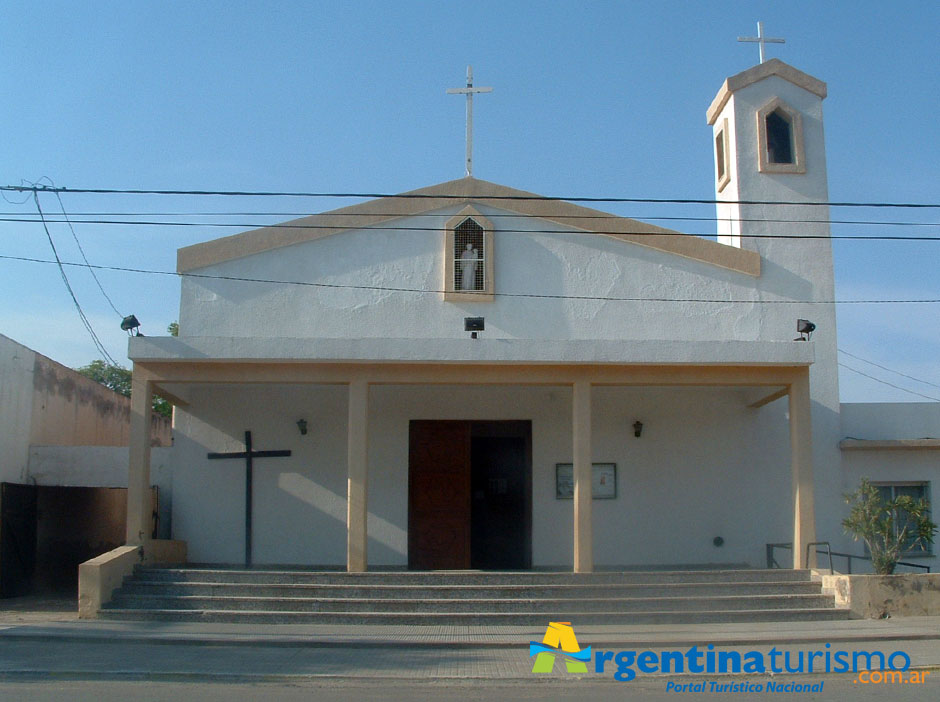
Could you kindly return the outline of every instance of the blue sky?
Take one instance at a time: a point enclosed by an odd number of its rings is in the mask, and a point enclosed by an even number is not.
[[[825,110],[830,196],[833,201],[938,202],[940,150],[936,127],[940,90],[940,3],[926,2],[430,2],[7,2],[0,30],[0,126],[3,134],[0,185],[50,178],[59,186],[82,187],[398,192],[463,176],[464,99],[444,92],[461,85],[470,62],[478,84],[496,89],[475,102],[475,176],[547,195],[711,199],[714,195],[711,135],[704,113],[724,79],[757,63],[757,46],[737,43],[736,36],[755,34],[757,20],[787,44],[767,46],[769,53],[829,83]],[[940,397],[940,305],[842,305],[839,310],[839,346],[851,353],[936,385],[925,385],[847,357],[846,364],[929,397]],[[98,357],[53,266],[0,259],[0,332],[70,366]],[[834,242],[838,299],[940,298],[940,242]],[[78,224],[75,229],[91,263],[172,271],[178,247],[233,233],[239,229]],[[343,201],[65,195],[68,212],[315,212],[351,203]],[[161,334],[178,315],[178,279],[103,271],[98,276],[120,312],[137,314],[147,334]],[[126,341],[115,315],[85,270],[68,271],[80,303],[111,354],[126,363]],[[0,221],[0,255],[49,258],[49,245],[39,225]],[[844,401],[923,400],[843,370],[840,382]],[[833,218],[938,223],[940,210],[833,210]],[[711,206],[615,205],[601,207],[630,217],[713,216]],[[833,233],[940,235],[940,227],[837,225]],[[81,260],[69,229],[55,224],[51,230],[63,260]],[[0,208],[8,217],[34,213],[33,202],[9,193]],[[712,234],[713,222],[681,222],[687,233]],[[54,214],[59,203],[46,193],[42,207]]]

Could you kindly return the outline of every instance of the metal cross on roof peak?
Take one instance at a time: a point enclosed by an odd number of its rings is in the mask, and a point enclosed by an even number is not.
[[[759,51],[760,63],[765,63],[765,43],[777,43],[781,44],[785,43],[785,39],[781,38],[773,38],[765,37],[763,33],[763,22],[759,21],[757,22],[758,30],[758,37],[738,37],[738,42],[757,43],[759,44]]]
[[[446,94],[466,94],[467,98],[466,119],[466,176],[472,176],[472,124],[473,94],[477,93],[492,92],[493,87],[474,87],[473,83],[472,66],[468,65],[467,72],[467,83],[466,88],[456,89],[447,89]]]

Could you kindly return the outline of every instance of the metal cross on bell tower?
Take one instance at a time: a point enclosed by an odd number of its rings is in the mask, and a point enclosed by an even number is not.
[[[764,36],[763,31],[763,23],[758,21],[758,37],[738,37],[738,42],[755,43],[759,43],[759,51],[760,63],[765,63],[765,43],[777,43],[781,44],[785,43],[785,39],[781,38],[769,38]]]
[[[492,92],[493,87],[474,87],[473,83],[472,66],[468,65],[467,72],[467,83],[466,88],[456,89],[447,89],[446,94],[464,94],[467,96],[466,119],[466,176],[472,176],[472,133],[473,97],[474,93],[479,93]]]

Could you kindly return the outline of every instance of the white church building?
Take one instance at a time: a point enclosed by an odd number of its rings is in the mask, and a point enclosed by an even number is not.
[[[776,59],[726,79],[707,112],[715,158],[718,237],[713,241],[469,177],[187,247],[177,253],[182,282],[179,337],[134,337],[129,346],[134,369],[127,544],[150,548],[149,452],[145,421],[154,391],[176,404],[172,460],[172,536],[186,543],[189,562],[377,569],[559,569],[580,572],[620,567],[738,564],[764,567],[768,544],[792,543],[792,566],[805,567],[808,543],[827,540],[835,550],[864,553],[843,534],[844,495],[865,475],[887,485],[928,490],[940,478],[938,405],[841,407],[838,387],[835,300],[822,106],[827,84]]]

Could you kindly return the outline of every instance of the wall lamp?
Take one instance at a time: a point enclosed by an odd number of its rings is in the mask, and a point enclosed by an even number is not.
[[[797,319],[797,330],[800,335],[795,341],[808,341],[816,328],[815,324],[808,320],[802,319]]]
[[[634,436],[638,438],[640,437],[643,429],[643,423],[638,420],[633,423]]]
[[[296,423],[301,435],[306,435],[308,432],[308,422],[304,419],[299,419]]]
[[[466,317],[464,320],[465,331],[470,332],[472,339],[478,339],[478,333],[484,331],[485,325],[485,319],[482,317]]]

